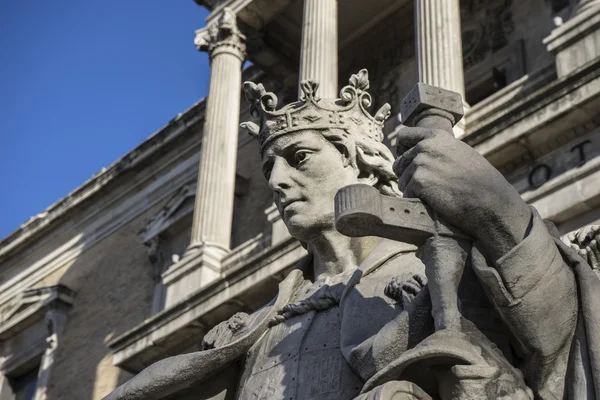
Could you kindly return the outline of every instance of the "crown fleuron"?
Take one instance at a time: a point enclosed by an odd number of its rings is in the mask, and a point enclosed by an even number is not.
[[[386,103],[372,116],[367,110],[373,100],[367,90],[369,86],[368,73],[366,69],[362,69],[358,74],[353,74],[349,80],[349,84],[340,90],[340,99],[321,99],[317,96],[318,82],[307,80],[301,82],[302,95],[300,101],[289,104],[276,111],[278,100],[274,93],[266,91],[262,84],[258,84],[248,81],[243,86],[245,95],[250,104],[250,112],[253,117],[258,119],[257,123],[249,121],[243,122],[240,126],[258,139],[262,150],[269,142],[275,138],[288,133],[304,130],[325,130],[335,128],[346,130],[352,134],[361,134],[379,142],[383,141],[383,124],[390,114],[391,106]]]

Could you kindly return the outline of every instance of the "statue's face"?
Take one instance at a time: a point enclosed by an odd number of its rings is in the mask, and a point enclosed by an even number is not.
[[[274,194],[274,200],[282,217],[292,236],[306,242],[324,230],[334,229],[334,196],[339,189],[350,184],[358,183],[358,170],[345,161],[347,157],[317,131],[307,130],[281,136],[270,143],[263,153],[263,172]]]

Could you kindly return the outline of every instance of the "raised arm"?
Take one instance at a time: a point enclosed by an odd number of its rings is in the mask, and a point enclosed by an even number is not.
[[[398,135],[397,151],[400,156],[395,165],[395,170],[399,177],[399,186],[406,197],[417,197],[426,203],[449,223],[459,228],[474,239],[473,261],[474,269],[490,300],[523,347],[527,364],[524,369],[533,390],[554,386],[557,391],[563,387],[570,345],[574,336],[578,312],[577,284],[573,270],[567,265],[539,215],[522,200],[519,194],[488,161],[468,145],[443,132],[420,128],[405,128]]]

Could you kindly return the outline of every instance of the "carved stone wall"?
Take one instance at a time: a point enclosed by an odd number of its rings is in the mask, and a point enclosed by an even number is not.
[[[414,10],[413,2],[409,2],[392,13],[360,37],[340,51],[340,57],[343,61],[340,65],[340,80],[340,87],[347,85],[347,77],[353,73],[363,68],[367,68],[369,72],[369,80],[374,85],[370,89],[373,99],[372,109],[376,110],[387,102],[392,106],[392,117],[387,120],[385,133],[389,133],[398,123],[396,116],[399,112],[400,102],[409,91],[417,80],[418,74],[415,57]]]
[[[258,144],[253,140],[238,148],[238,173],[244,173],[248,180],[247,194],[242,196],[236,196],[236,200],[234,203],[234,211],[232,233],[232,249],[262,233],[267,223],[267,218],[262,210],[266,209],[272,204],[273,200],[272,194],[262,173],[260,156]],[[243,135],[248,135],[244,131]]]
[[[600,117],[595,121],[591,121],[581,126],[574,127],[572,131],[558,137],[542,146],[532,149],[522,158],[527,158],[526,165],[519,169],[507,175],[509,180],[522,194],[536,189],[552,179],[566,173],[571,170],[582,166],[589,161],[600,156],[600,124]]]
[[[553,59],[543,45],[543,40],[555,26],[554,17],[565,14],[568,8],[564,1],[534,0],[523,2],[512,0],[461,0],[461,17],[463,36],[463,51],[465,74],[465,83],[468,103],[474,104],[526,74],[536,71],[552,63]]]
[[[514,24],[512,12],[512,0],[463,0],[461,3],[461,20],[463,35],[463,61],[465,70],[469,69],[475,65],[487,59],[491,53],[495,53],[502,48],[508,45],[509,39],[514,31]]]
[[[554,27],[553,17],[568,11],[569,7],[561,3],[544,0],[532,0],[524,3],[511,0],[461,0],[463,50],[467,99],[476,103],[526,74],[540,69],[554,61],[541,41]],[[418,78],[417,67],[415,61],[413,3],[409,2],[389,15],[340,51],[341,66],[340,77],[348,76],[351,72],[361,68],[367,68],[373,84],[372,91],[375,109],[388,101],[392,106],[392,114],[398,114],[399,104]],[[393,117],[388,120],[388,133],[399,122]]]

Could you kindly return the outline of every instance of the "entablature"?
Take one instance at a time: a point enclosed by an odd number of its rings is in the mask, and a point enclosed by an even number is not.
[[[582,67],[565,77],[548,82],[552,73],[548,69],[524,78],[507,87],[483,102],[472,107],[467,114],[467,134],[463,140],[476,149],[505,174],[509,174],[532,159],[547,153],[564,144],[559,142],[552,148],[552,144],[567,132],[577,130],[580,137],[590,131],[576,128],[589,123],[598,123],[597,111],[600,106],[600,58]],[[528,153],[528,148],[535,149],[539,146],[545,146],[545,153],[533,156]]]

